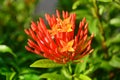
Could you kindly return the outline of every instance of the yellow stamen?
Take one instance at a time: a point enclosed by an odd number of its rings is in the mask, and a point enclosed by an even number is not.
[[[59,32],[71,32],[72,30],[72,24],[70,22],[70,18],[69,18],[62,20],[59,18],[57,18],[57,24],[54,24],[54,25],[51,30],[48,31],[52,34],[50,35],[54,35],[58,33]]]
[[[75,51],[73,47],[74,41],[75,40],[72,40],[66,43],[63,41],[60,42],[63,43],[63,48],[59,51],[64,52],[66,51],[73,52]]]

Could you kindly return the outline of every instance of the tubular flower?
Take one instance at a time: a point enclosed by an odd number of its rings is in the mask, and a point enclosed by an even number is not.
[[[54,61],[55,62],[63,64],[71,61],[75,61],[80,59],[84,56],[92,52],[94,50],[92,49],[91,48],[91,42],[93,37],[93,33],[89,38],[88,35],[88,22],[87,24],[85,17],[79,24],[79,26],[77,34],[74,34],[75,28],[75,22],[76,16],[73,12],[73,14],[68,14],[68,12],[63,11],[62,14],[62,18],[61,20],[60,14],[58,10],[56,10],[56,15],[54,15],[50,16],[49,14],[45,14],[46,19],[49,25],[50,29],[47,29],[45,24],[42,18],[41,17],[37,23],[33,22],[31,23],[31,27],[29,29],[25,29],[25,33],[31,37],[33,39],[28,39],[28,45],[24,47],[29,51],[32,52]]]

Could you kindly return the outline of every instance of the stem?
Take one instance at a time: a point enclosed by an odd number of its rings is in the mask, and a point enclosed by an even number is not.
[[[68,64],[68,68],[71,75],[72,73],[72,69],[71,64],[72,63]]]
[[[104,31],[103,26],[100,20],[99,10],[98,9],[96,1],[97,2],[96,0],[93,0],[93,4],[95,12],[94,16],[98,19],[98,25],[100,32],[100,33],[102,36],[102,40],[101,44],[102,42],[102,47],[105,52],[106,52],[107,47],[105,43]]]
[[[63,65],[62,72],[67,79],[68,77],[68,80],[72,80],[72,76],[70,71],[71,69],[70,65],[71,66],[72,65],[66,64],[64,67]]]
[[[97,2],[96,0],[93,0],[93,4],[94,6],[95,12],[94,16],[98,19],[99,23],[99,28],[102,35],[104,34],[103,26],[102,25],[100,19],[99,11],[97,5],[96,1]]]

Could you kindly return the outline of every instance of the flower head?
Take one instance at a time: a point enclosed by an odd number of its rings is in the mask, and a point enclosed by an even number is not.
[[[49,14],[45,14],[46,20],[47,20],[50,27],[50,29],[47,29],[45,24],[42,18],[41,17],[37,23],[33,22],[31,23],[31,27],[29,29],[25,29],[25,33],[31,37],[33,39],[28,39],[28,45],[24,47],[29,51],[45,57],[46,58],[53,60],[54,62],[61,63],[66,63],[70,61],[73,61],[81,59],[84,56],[92,52],[94,50],[92,49],[91,48],[91,42],[93,37],[93,33],[89,38],[88,35],[88,23],[87,23],[85,18],[80,22],[78,31],[76,35],[74,34],[75,28],[75,23],[76,15],[74,14],[68,14],[68,12],[63,11],[62,13],[62,17],[61,19],[60,14],[58,10],[56,10],[56,15],[54,15],[50,16]]]

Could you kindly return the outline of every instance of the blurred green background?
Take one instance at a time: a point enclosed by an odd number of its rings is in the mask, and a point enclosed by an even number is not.
[[[55,6],[49,5],[50,9],[50,14],[54,13],[56,8],[57,9],[61,11],[64,10],[69,12],[72,13],[76,13],[77,17],[76,18],[76,27],[78,27],[79,21],[81,21],[83,17],[87,17],[86,18],[89,24],[89,34],[95,33],[94,34],[95,36],[92,42],[92,46],[94,50],[90,55],[82,59],[85,61],[83,63],[73,64],[72,69],[73,71],[71,75],[74,77],[73,74],[83,74],[87,76],[93,80],[120,80],[120,0],[56,0],[55,2]],[[64,69],[58,68],[47,69],[47,68],[43,69],[39,68],[32,68],[28,66],[33,63],[36,60],[43,58],[35,54],[29,52],[25,50],[24,46],[26,45],[27,41],[27,36],[24,32],[24,29],[30,27],[31,20],[35,21],[39,19],[39,17],[43,17],[44,19],[44,13],[48,11],[46,9],[44,12],[45,6],[49,4],[49,2],[44,5],[43,9],[44,10],[39,12],[38,5],[43,5],[37,3],[41,3],[42,0],[0,0],[0,80],[57,80],[55,79],[57,78],[53,78],[53,74],[55,71],[58,75],[55,76],[59,77],[59,75],[61,75],[65,77],[70,73],[65,73]],[[71,80],[78,80],[80,79],[75,78]],[[46,73],[51,76],[45,76]],[[80,80],[88,80],[87,79],[84,78]],[[63,80],[62,77],[61,79],[57,79],[58,80]],[[69,79],[70,78],[66,78],[66,80]]]

